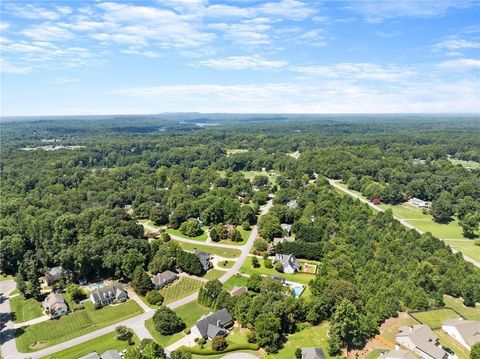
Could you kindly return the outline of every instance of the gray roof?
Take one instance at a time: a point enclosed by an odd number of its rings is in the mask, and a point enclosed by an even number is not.
[[[276,280],[283,282],[286,280],[282,277],[277,275],[271,275],[271,279]]]
[[[52,308],[55,304],[60,303],[65,303],[65,301],[61,293],[51,292],[46,298],[44,302],[48,307]]]
[[[121,284],[113,284],[115,285],[106,286],[98,289],[91,293],[92,297],[94,298],[95,302],[100,302],[109,300],[113,295],[116,299],[117,297],[125,295],[126,297],[126,292]]]
[[[463,339],[469,346],[473,346],[475,344],[480,342],[480,321],[474,321],[458,319],[450,319],[445,321],[442,325],[445,326],[451,326],[455,327]]]
[[[194,254],[198,257],[204,269],[207,270],[210,268],[210,262],[209,262],[212,257],[211,254],[207,253],[202,251],[194,250]]]
[[[209,329],[210,326],[217,327],[223,327],[227,325],[233,321],[233,319],[227,309],[223,308],[223,309],[211,314],[200,320],[196,323],[196,327],[197,327],[200,333],[204,338],[210,336],[208,332],[212,333],[216,329],[214,328]]]
[[[166,270],[165,272],[159,273],[155,275],[151,278],[153,284],[157,286],[159,286],[167,284],[174,280],[178,277],[177,273],[173,272],[169,270]]]
[[[381,355],[380,359],[416,359],[416,357],[411,351],[407,350],[389,350],[391,351],[385,353]]]
[[[84,356],[78,359],[101,359],[99,355],[95,352],[93,352],[88,354]]]
[[[300,263],[295,257],[293,254],[286,255],[284,254],[276,254],[275,256],[275,260],[277,260],[281,262],[284,268],[288,266],[289,266],[297,270],[300,268]]]
[[[247,287],[243,286],[241,287],[236,287],[230,291],[230,294],[233,296],[238,296],[242,294],[248,290]]]
[[[50,281],[54,281],[59,280],[62,276],[63,270],[62,266],[56,266],[54,267],[48,268],[45,275]]]
[[[400,332],[396,337],[408,337],[419,350],[423,352],[436,359],[440,359],[448,357],[448,353],[443,349],[436,345],[438,338],[430,328],[429,326],[425,325],[416,325],[412,327],[404,327],[400,328]]]
[[[308,347],[300,349],[302,350],[302,359],[325,359],[325,356],[323,351],[322,348],[314,347]]]
[[[101,359],[121,359],[121,357],[117,350],[108,350],[101,355]]]
[[[226,332],[224,329],[213,324],[208,324],[207,331],[207,335],[209,338],[213,338],[216,336],[223,336],[227,333]]]

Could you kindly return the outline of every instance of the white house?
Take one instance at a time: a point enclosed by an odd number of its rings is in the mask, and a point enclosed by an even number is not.
[[[438,338],[427,325],[416,325],[412,327],[401,327],[396,339],[396,343],[410,350],[424,359],[445,359],[449,358],[449,354],[438,344]]]
[[[470,351],[473,345],[480,342],[480,321],[474,321],[458,319],[450,319],[445,321],[442,325],[442,329],[448,334],[455,339]]]
[[[300,263],[295,257],[293,254],[286,255],[282,254],[276,254],[275,256],[275,260],[280,261],[283,267],[283,272],[288,274],[292,274],[296,272],[300,269]]]
[[[51,319],[57,318],[67,313],[68,309],[65,303],[63,296],[59,293],[51,292],[45,299],[43,303],[43,307],[46,314],[50,316]]]

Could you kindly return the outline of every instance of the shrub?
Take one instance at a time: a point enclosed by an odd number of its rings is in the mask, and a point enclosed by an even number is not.
[[[251,230],[251,226],[249,222],[248,221],[244,221],[242,224],[242,228],[246,231]]]
[[[256,251],[261,252],[267,251],[268,247],[268,243],[264,240],[260,239],[256,239],[254,243],[254,247]]]
[[[247,333],[247,339],[248,343],[256,343],[256,333],[253,331],[251,331]]]
[[[271,260],[267,258],[268,259],[264,259],[264,264],[265,268],[269,268],[269,269],[273,268],[272,260]]]
[[[184,331],[185,334],[187,335],[191,334],[191,329],[187,327]]]
[[[94,309],[95,309],[97,310],[102,308],[102,304],[100,302],[96,302],[94,305]]]
[[[296,359],[301,359],[302,357],[302,352],[300,348],[296,348],[295,355]]]
[[[146,298],[147,302],[153,305],[157,305],[159,306],[163,304],[164,298],[160,292],[156,290],[152,290],[154,291],[149,291],[146,296]]]
[[[278,262],[275,262],[274,266],[276,271],[283,273],[283,266],[281,262],[277,261]]]
[[[203,338],[199,338],[197,342],[199,345],[204,345],[206,342],[207,341]]]
[[[259,261],[257,257],[252,257],[252,267],[255,268],[259,268],[260,266],[260,265]]]
[[[212,340],[212,349],[216,351],[221,351],[227,348],[228,345],[224,337],[222,336],[215,336]]]

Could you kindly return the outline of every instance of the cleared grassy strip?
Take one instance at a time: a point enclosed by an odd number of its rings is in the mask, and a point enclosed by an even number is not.
[[[433,310],[415,313],[411,313],[411,316],[423,323],[428,325],[430,328],[435,329],[441,328],[443,322],[448,319],[455,319],[459,318],[459,315],[451,309],[440,309],[436,310]]]
[[[182,298],[194,293],[202,287],[203,283],[202,281],[196,279],[183,277],[176,281],[172,284],[160,290],[160,292],[164,297],[164,304],[168,304]]]
[[[233,276],[224,283],[223,287],[224,289],[229,291],[231,290],[235,287],[239,287],[246,286],[247,280],[248,282],[248,277],[244,276],[241,275],[237,273],[237,274]]]
[[[287,341],[282,349],[281,348],[277,354],[275,354],[275,358],[282,359],[288,359],[295,358],[295,354],[296,348],[309,347],[322,347],[326,356],[326,358],[330,358],[327,348],[328,335],[329,323],[324,323],[318,326],[312,326],[290,335],[287,337]]]
[[[454,298],[445,294],[444,298],[445,306],[450,307],[454,309],[468,320],[473,320],[480,321],[480,304],[477,304],[475,308],[471,307],[467,307],[463,304],[463,300],[460,298]]]
[[[92,352],[96,352],[100,355],[109,350],[114,350],[121,351],[130,347],[126,341],[119,341],[115,339],[115,331],[104,335],[67,349],[56,353],[52,355],[42,358],[45,359],[62,359],[79,358]],[[133,340],[134,344],[139,344],[139,339],[135,334]]]
[[[201,316],[209,313],[211,311],[207,308],[202,306],[195,301],[178,308],[175,311],[183,320],[186,324],[187,328],[191,327]],[[181,332],[168,336],[163,336],[156,330],[153,322],[153,318],[146,320],[145,325],[147,329],[153,337],[158,343],[164,347],[166,347],[171,344],[182,338],[185,335]]]
[[[204,355],[192,354],[192,359],[221,359],[227,354],[222,354]],[[247,350],[239,350],[237,351],[233,351],[228,353],[228,354],[235,353],[247,353],[256,356],[260,358],[265,355],[259,351]]]
[[[203,226],[202,228],[203,232],[201,235],[194,237],[190,237],[184,234],[177,229],[167,228],[165,231],[170,234],[173,235],[183,238],[197,241],[202,242],[206,241],[207,237],[208,237],[207,232],[208,227],[207,226]]]
[[[473,161],[467,161],[449,158],[449,161],[454,165],[460,165],[466,168],[476,169],[480,168],[480,163]]]
[[[270,276],[271,275],[278,275],[284,278],[289,281],[296,282],[303,284],[307,284],[316,277],[311,274],[301,273],[289,274],[281,273],[277,272],[274,268],[265,268],[262,260],[260,260],[260,268],[252,268],[252,257],[249,257],[245,262],[241,268],[239,272],[250,275],[255,274],[262,274]]]
[[[237,249],[228,248],[224,248],[207,245],[200,244],[196,244],[177,241],[178,244],[185,250],[193,252],[195,249],[227,258],[237,258],[241,255],[241,251]]]
[[[475,244],[474,240],[445,240],[445,242],[453,248],[473,259],[480,262],[480,246],[475,245]]]
[[[41,303],[33,298],[25,299],[23,295],[20,294],[10,299],[11,309],[14,315],[13,317],[15,323],[21,323],[33,319],[37,318],[43,315],[43,311]]]
[[[29,352],[34,351],[80,336],[98,329],[142,313],[143,311],[139,305],[132,300],[130,300],[125,303],[107,307],[97,310],[94,309],[90,302],[86,304],[86,309],[71,313],[57,320],[53,320],[18,329],[16,332],[17,339],[16,340],[17,347],[20,352]]]
[[[404,204],[394,205],[383,204],[379,206],[384,210],[391,209],[395,217],[403,219],[409,219],[428,220],[432,220],[431,216],[423,213],[422,209],[418,208],[412,206],[407,203],[402,203]]]
[[[210,280],[213,279],[217,279],[224,275],[227,272],[225,271],[224,271],[216,269],[212,269],[208,271],[204,277],[205,278]]]
[[[0,281],[2,281],[7,280],[14,279],[14,277],[10,275],[0,274]]]

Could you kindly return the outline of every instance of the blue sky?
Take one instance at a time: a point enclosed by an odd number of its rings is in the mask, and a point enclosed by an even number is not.
[[[303,113],[480,112],[480,2],[463,0],[449,1],[399,1],[236,0],[174,0],[110,2],[106,1],[4,1],[1,5],[1,115],[74,115],[179,112],[274,112]]]

